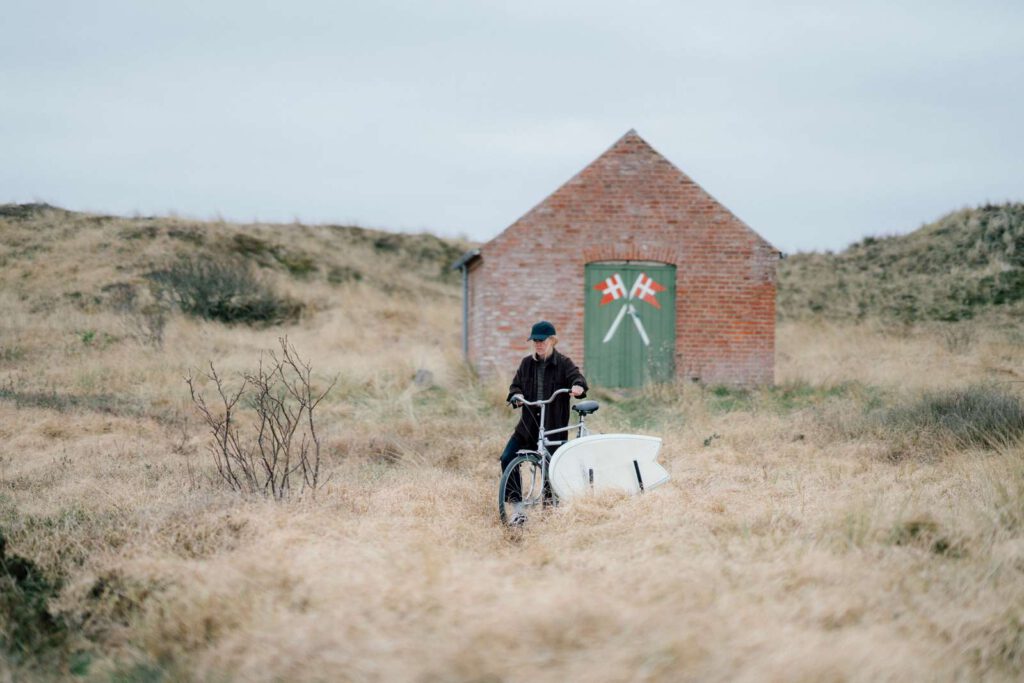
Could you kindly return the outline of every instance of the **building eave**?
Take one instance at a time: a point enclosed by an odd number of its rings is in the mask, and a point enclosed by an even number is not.
[[[459,260],[452,264],[451,269],[456,270],[462,269],[464,267],[468,268],[476,259],[480,258],[480,249],[478,248],[465,252]]]

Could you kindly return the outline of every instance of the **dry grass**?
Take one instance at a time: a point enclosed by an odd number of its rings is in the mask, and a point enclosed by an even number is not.
[[[0,311],[0,522],[9,554],[31,560],[60,585],[47,604],[67,629],[60,646],[0,660],[0,677],[94,680],[608,681],[743,680],[1018,680],[1024,672],[1024,449],[1017,443],[970,451],[945,442],[902,443],[906,456],[894,460],[888,434],[860,427],[872,411],[911,404],[926,393],[985,383],[1020,397],[1020,328],[980,328],[967,343],[949,343],[949,329],[787,323],[779,330],[779,388],[749,393],[692,386],[658,387],[636,394],[603,393],[594,428],[659,433],[672,482],[642,498],[596,497],[560,507],[516,535],[500,528],[496,508],[497,457],[515,418],[501,403],[504,387],[475,379],[459,362],[457,288],[427,281],[425,294],[385,292],[367,278],[340,283],[280,275],[278,285],[311,311],[295,324],[273,329],[232,327],[171,315],[162,349],[123,334],[118,313],[62,297],[74,259],[53,246],[45,267],[4,269]],[[279,503],[238,497],[219,484],[182,376],[211,359],[228,374],[250,368],[285,333],[323,382],[340,373],[339,385],[321,407],[330,483],[316,496]],[[97,262],[79,269],[79,291],[92,292],[125,273]],[[90,255],[104,239],[99,233],[72,242]],[[315,234],[295,242],[296,251],[318,253]],[[167,253],[148,241],[139,248],[158,262]],[[414,382],[418,369],[429,370],[433,382]],[[396,281],[417,282],[398,267]]]

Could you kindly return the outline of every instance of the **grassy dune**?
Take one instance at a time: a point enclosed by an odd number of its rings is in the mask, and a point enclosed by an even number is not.
[[[743,680],[1018,680],[1024,672],[1024,453],[1012,418],[1024,385],[1024,327],[1012,323],[966,328],[961,324],[784,322],[778,331],[778,387],[750,392],[719,387],[665,386],[634,393],[597,391],[596,430],[660,434],[672,482],[643,497],[598,496],[558,507],[517,534],[501,529],[496,512],[497,456],[514,422],[501,382],[480,381],[460,363],[458,285],[440,272],[454,246],[428,238],[309,226],[241,226],[172,220],[97,218],[46,209],[15,217],[11,208],[0,226],[0,532],[6,540],[0,574],[0,678],[96,680],[608,681]],[[284,334],[312,364],[318,387],[339,378],[320,411],[328,483],[317,493],[279,503],[232,493],[219,481],[207,448],[210,440],[189,401],[183,375],[212,361],[228,378],[252,367]],[[145,275],[183,253],[239,253],[239,243],[267,286],[302,303],[301,316],[279,327],[231,325],[168,313],[160,344],[144,329],[151,296]],[[959,392],[975,397],[991,417],[991,440],[964,440],[936,405]],[[138,292],[131,308],[111,294],[116,282]]]
[[[798,253],[782,262],[779,274],[779,312],[787,319],[865,320],[878,317],[907,323],[924,320],[954,321],[971,319],[981,313],[1009,313],[1018,318],[1024,310],[1024,203],[1009,203],[959,210],[903,236],[867,237],[838,254]]]

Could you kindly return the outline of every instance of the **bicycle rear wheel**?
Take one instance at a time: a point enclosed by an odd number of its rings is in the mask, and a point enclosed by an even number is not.
[[[518,456],[511,461],[503,473],[499,482],[498,503],[499,515],[502,523],[508,525],[521,525],[534,507],[538,509],[543,505],[544,493],[543,473],[539,454],[527,453]]]

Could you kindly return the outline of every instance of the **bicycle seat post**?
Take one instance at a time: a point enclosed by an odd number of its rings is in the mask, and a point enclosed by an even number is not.
[[[546,438],[544,433],[545,431],[545,416],[546,404],[541,402],[540,407],[540,417],[538,431],[538,451],[542,453],[546,452],[546,448],[545,444]]]

